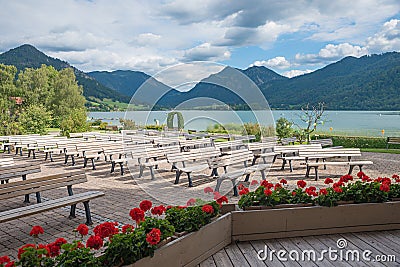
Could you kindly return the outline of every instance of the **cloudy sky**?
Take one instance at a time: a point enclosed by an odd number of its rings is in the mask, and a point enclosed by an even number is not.
[[[391,51],[400,51],[400,0],[309,0],[173,0],[169,1],[127,0],[66,0],[62,1],[46,0],[24,0],[18,1],[0,0],[0,53],[25,43],[32,44],[47,54],[65,60],[83,71],[104,70],[139,70],[151,74],[173,65],[195,61],[212,61],[244,69],[252,65],[265,66],[289,77],[312,71],[349,55],[358,57],[369,54]]]

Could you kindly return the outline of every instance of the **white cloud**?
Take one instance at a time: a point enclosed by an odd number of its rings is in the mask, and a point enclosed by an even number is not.
[[[301,64],[316,64],[327,63],[331,62],[336,61],[344,57],[349,56],[360,57],[368,54],[368,50],[366,47],[354,46],[348,43],[337,44],[339,45],[329,44],[324,47],[320,50],[318,54],[296,54],[295,59],[296,63]]]
[[[384,24],[381,31],[375,34],[374,36],[367,39],[367,46],[371,51],[375,52],[400,51],[400,20],[392,19]]]
[[[279,56],[268,60],[256,61],[252,64],[249,66],[264,66],[270,68],[285,69],[290,67],[291,66],[290,62],[286,60],[286,58],[282,56]]]
[[[145,46],[158,45],[161,39],[161,36],[156,34],[150,33],[141,33],[143,34],[139,34],[134,40],[134,43],[140,45]]]
[[[217,46],[213,46],[209,43],[204,43],[202,44],[197,46],[193,48],[189,49],[184,52],[184,60],[187,61],[211,61],[224,60],[229,59],[231,54],[230,53],[226,48]]]
[[[298,76],[309,73],[313,72],[313,70],[312,70],[306,69],[308,70],[293,70],[287,71],[282,73],[282,75],[287,77],[290,78]]]

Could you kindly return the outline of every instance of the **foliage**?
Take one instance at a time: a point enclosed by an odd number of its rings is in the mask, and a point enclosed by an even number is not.
[[[80,109],[74,109],[66,116],[62,118],[60,126],[61,132],[61,134],[65,136],[69,136],[70,133],[77,132],[84,132],[88,130],[88,125],[86,122],[86,110],[82,108]]]
[[[230,123],[222,125],[220,124],[215,124],[211,126],[207,127],[207,132],[212,133],[236,134],[254,135],[256,136],[256,140],[259,141],[262,135],[263,137],[270,136],[274,136],[275,134],[275,130],[273,126],[272,125],[266,126],[261,126],[260,128],[260,125],[256,123],[246,123],[242,125],[233,123]]]
[[[290,137],[294,136],[293,135],[293,131],[292,127],[293,123],[289,122],[286,118],[281,117],[277,120],[276,125],[276,133],[279,138],[280,139]]]
[[[123,126],[123,130],[132,130],[137,129],[137,127],[134,121],[129,119],[124,119],[120,118],[119,120],[122,126]]]
[[[51,124],[52,118],[50,112],[45,109],[42,105],[30,105],[23,111],[19,117],[19,122],[22,128],[24,133],[35,134],[46,134],[46,130]]]
[[[61,246],[61,248],[65,251],[56,258],[57,266],[80,267],[80,266],[91,267],[96,267],[100,265],[100,261],[91,250],[90,248],[84,247],[79,247],[79,241],[75,241],[70,244],[68,243]]]
[[[328,138],[332,139],[333,143],[333,146],[342,146],[346,148],[355,148],[353,147],[362,148],[382,148],[386,149],[386,139],[382,137],[365,137],[349,136],[327,135],[321,135],[320,133],[319,138],[321,139]]]
[[[167,120],[167,127],[170,129],[174,129],[173,122],[175,115],[177,116],[178,123],[177,127],[179,130],[184,128],[184,119],[182,113],[175,111],[168,113]]]
[[[165,127],[165,125],[147,125],[146,124],[145,129],[149,129],[153,130],[162,131]]]
[[[106,130],[108,125],[108,123],[106,122],[101,122],[99,126],[99,130]]]

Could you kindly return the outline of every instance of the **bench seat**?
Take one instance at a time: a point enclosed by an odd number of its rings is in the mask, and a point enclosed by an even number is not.
[[[321,166],[327,166],[325,165],[334,166],[349,166],[349,170],[348,174],[351,174],[354,167],[354,166],[358,166],[361,172],[362,170],[362,166],[367,165],[371,165],[374,163],[371,161],[346,161],[332,162],[328,162],[324,161],[326,162],[310,162],[306,163],[307,168],[306,177],[309,177],[309,173],[311,168],[315,168],[315,180],[317,181],[319,177],[318,174],[318,168]]]

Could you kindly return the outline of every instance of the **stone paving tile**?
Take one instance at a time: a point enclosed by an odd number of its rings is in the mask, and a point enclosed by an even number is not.
[[[214,188],[216,183],[215,179],[209,178],[209,171],[193,175],[195,187],[187,188],[187,176],[183,174],[178,185],[174,185],[175,174],[169,170],[170,166],[161,166],[156,173],[156,180],[151,180],[147,169],[142,177],[138,179],[138,172],[136,168],[127,169],[125,174],[121,177],[118,167],[116,173],[110,174],[110,164],[103,161],[96,163],[97,170],[93,170],[88,166],[85,170],[88,178],[88,182],[73,187],[74,192],[78,193],[92,190],[105,192],[105,196],[91,201],[90,205],[94,226],[105,221],[116,221],[123,224],[132,222],[129,216],[130,209],[138,206],[141,200],[146,199],[153,201],[154,205],[167,204],[184,205],[189,198],[212,199],[212,194],[206,195],[203,190],[208,186]],[[39,242],[44,243],[52,242],[58,237],[63,237],[70,241],[74,240],[75,236],[72,230],[78,225],[85,222],[85,218],[82,204],[77,204],[77,217],[73,219],[68,219],[69,207],[62,208],[4,223],[0,223],[0,255],[8,255],[15,258],[18,247],[33,241],[29,234],[32,225],[41,225],[46,233],[40,236]],[[74,167],[70,162],[65,166],[62,155],[55,155],[55,162],[44,161],[44,153],[38,153],[38,160],[27,159],[26,155],[18,156],[11,154],[0,154],[0,158],[5,157],[13,157],[18,162],[34,162],[41,165],[41,173],[29,175],[27,179],[44,175],[67,172],[83,169],[83,161],[78,158]],[[373,161],[374,165],[365,167],[364,171],[371,177],[390,176],[394,173],[400,173],[400,154],[363,153],[363,159]],[[283,178],[287,179],[291,188],[295,187],[297,180],[304,179],[305,169],[299,162],[294,162],[294,171],[280,170],[281,161],[277,160],[269,172],[267,177],[268,181],[277,182]],[[315,181],[313,175],[305,181],[309,184],[318,187],[324,187],[323,181],[325,177],[338,178],[347,172],[347,167],[328,167],[327,170],[320,170],[320,181]],[[23,197],[6,201],[2,201],[0,205],[0,211],[23,206]],[[67,195],[66,187],[41,193],[44,200],[51,199]],[[233,196],[230,181],[224,181],[221,188],[221,193],[226,193],[231,202],[237,202],[239,198]],[[257,172],[250,179],[261,180],[261,175]],[[35,195],[31,194],[31,203],[35,202]],[[359,170],[355,169],[353,175]]]

